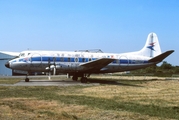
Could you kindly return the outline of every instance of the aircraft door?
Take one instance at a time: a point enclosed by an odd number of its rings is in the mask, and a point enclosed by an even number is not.
[[[120,56],[119,59],[119,67],[120,69],[124,69],[129,65],[129,61],[127,57],[128,56]]]

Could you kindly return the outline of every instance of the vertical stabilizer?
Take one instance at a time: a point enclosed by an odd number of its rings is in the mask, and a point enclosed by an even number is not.
[[[161,54],[161,50],[157,35],[154,33],[150,33],[147,38],[146,44],[145,45],[139,52],[139,54],[145,56],[149,57],[153,57],[157,56]]]

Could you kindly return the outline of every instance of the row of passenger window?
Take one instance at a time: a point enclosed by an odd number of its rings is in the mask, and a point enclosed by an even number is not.
[[[65,57],[41,57],[43,58],[39,57],[32,57],[31,60],[34,61],[41,61],[42,58],[42,61],[57,62],[87,62],[98,59],[96,58],[71,58],[67,57],[69,58]],[[124,63],[128,63],[130,61],[126,60],[119,60],[117,59],[115,60],[111,63],[115,63],[119,64],[120,62]]]
[[[98,59],[96,58],[71,58],[67,57],[69,58],[65,57],[41,57],[43,58],[39,57],[33,57],[32,56],[31,61],[41,61],[42,59],[42,61],[57,62],[88,62],[94,60]],[[129,60],[125,59],[127,60],[123,59],[120,60],[118,59],[115,60],[111,63],[121,64],[119,63],[128,64],[143,63],[148,62],[146,61],[133,60]],[[24,60],[23,58],[22,61]],[[29,60],[30,62],[30,59]]]
[[[51,61],[60,62],[86,62],[94,60],[96,60],[96,58],[73,58],[59,57],[42,57],[42,61],[48,61],[53,62]],[[34,58],[34,60],[35,60],[35,59]]]

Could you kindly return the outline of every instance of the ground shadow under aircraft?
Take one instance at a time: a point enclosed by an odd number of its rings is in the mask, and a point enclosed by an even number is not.
[[[43,86],[44,85],[58,85],[56,86],[60,85],[64,86],[73,85],[98,85],[96,84],[101,85],[99,84],[104,85],[113,85],[126,86],[139,87],[143,87],[143,83],[145,83],[155,81],[162,81],[157,79],[140,80],[133,80],[119,79],[111,80],[113,79],[103,78],[105,79],[88,78],[88,82],[86,83],[81,83],[80,80],[76,81],[74,81],[70,79],[71,80],[67,79],[69,80],[63,78],[61,79],[52,80],[42,79],[38,80],[37,78],[35,81],[33,77],[29,82],[25,82],[25,80],[22,80],[18,83],[14,85],[30,85],[30,84],[34,85],[38,85],[38,84]]]
[[[84,86],[88,85],[86,86],[91,85],[113,85],[126,86],[139,87],[143,87],[142,85],[138,84],[135,82],[131,82],[128,80],[124,81],[126,80],[119,81],[121,80],[117,81],[119,80],[114,81],[116,80],[106,80],[92,79],[88,79],[88,82],[86,83],[81,83],[81,81],[80,80],[76,81],[70,80],[31,80],[28,82],[24,82],[26,81],[22,80],[18,83],[14,85],[33,85],[35,86],[38,85],[36,86],[40,85],[42,86],[47,85],[52,86],[50,85],[54,86],[53,85],[59,86],[58,85],[62,86],[61,85],[63,86],[64,84],[64,86],[75,85],[84,85]]]
[[[113,85],[117,85],[128,86],[139,87],[143,87],[142,84],[145,83],[154,81],[158,81],[158,79],[154,79],[144,80],[127,80],[123,79],[119,80],[121,79],[117,80],[105,79],[106,80],[99,79],[95,79],[91,78],[87,80],[89,81],[87,82],[92,83],[106,84]]]

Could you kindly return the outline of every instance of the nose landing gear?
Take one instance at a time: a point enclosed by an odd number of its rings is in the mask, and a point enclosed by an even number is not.
[[[29,82],[29,78],[28,77],[29,73],[26,75],[25,82]]]
[[[29,78],[25,78],[25,82],[29,82]]]

